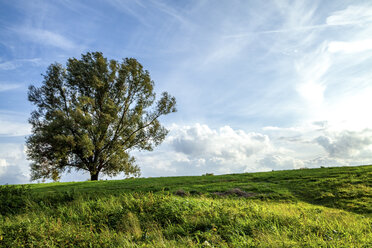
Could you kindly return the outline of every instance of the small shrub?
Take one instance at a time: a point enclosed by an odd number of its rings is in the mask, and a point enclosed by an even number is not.
[[[181,189],[178,190],[173,193],[178,196],[182,196],[183,197],[188,195],[188,193]]]
[[[207,173],[205,174],[201,175],[203,176],[214,176],[214,174],[212,173]]]

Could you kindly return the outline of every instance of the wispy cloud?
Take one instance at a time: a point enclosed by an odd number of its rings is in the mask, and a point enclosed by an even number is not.
[[[344,26],[354,26],[360,24],[366,24],[366,22],[362,21],[358,21],[360,22],[351,22],[322,24],[316,25],[312,25],[282,29],[266,30],[247,33],[236,34],[228,35],[224,36],[227,38],[241,38],[249,36],[256,34],[267,34],[284,33],[288,33],[312,31],[322,30],[332,28],[338,28]]]
[[[142,1],[130,1],[126,0],[122,1],[118,0],[108,0],[108,3],[115,7],[116,9],[129,15],[133,17],[142,24],[148,26],[149,24],[146,18],[146,15],[139,13],[145,11],[145,6],[140,2]],[[138,11],[138,9],[140,9],[143,11]]]
[[[298,80],[296,87],[296,89],[301,96],[309,103],[311,108],[318,107],[322,104],[326,87],[324,79],[324,75],[326,74],[330,67],[332,62],[329,56],[326,52],[326,48],[324,44],[320,44],[318,48],[309,51],[304,53],[300,58],[296,59],[295,64],[295,69],[297,74]]]
[[[8,61],[6,62],[0,63],[0,70],[12,70],[17,68],[18,66],[12,61]]]
[[[14,31],[25,38],[35,43],[37,43],[41,45],[51,46],[59,48],[65,50],[71,50],[76,49],[79,47],[75,42],[63,35],[59,33],[48,30],[29,27],[23,27],[19,28],[13,28]]]
[[[363,110],[365,105],[356,100],[352,105],[354,109],[359,109],[358,117],[353,113],[346,112],[348,108],[341,110],[339,106],[344,106],[343,102],[353,94],[363,98],[364,93],[369,87],[367,83],[371,78],[370,73],[362,68],[366,61],[370,61],[371,57],[370,53],[372,41],[369,37],[372,35],[371,22],[371,17],[372,10],[371,6],[358,5],[350,6],[345,9],[330,13],[321,19],[316,11],[310,11],[306,13],[307,5],[299,5],[291,6],[281,2],[281,9],[288,11],[288,20],[283,22],[283,25],[276,30],[271,30],[266,33],[277,36],[276,48],[271,50],[275,52],[282,50],[286,52],[283,60],[287,68],[293,68],[292,73],[289,69],[288,77],[292,78],[293,86],[300,97],[296,104],[302,108],[301,116],[296,117],[298,122],[311,122],[319,120],[328,120],[333,123],[337,122],[342,123],[346,119],[351,120],[353,115],[358,120],[366,119],[361,115],[365,115]],[[366,126],[369,122],[358,121]],[[324,23],[316,24],[325,19]],[[287,52],[292,49],[292,53]]]
[[[30,59],[16,59],[0,63],[0,70],[13,70],[26,65],[38,66],[43,65],[42,60],[39,58],[34,58]]]
[[[191,25],[191,21],[186,18],[178,11],[174,8],[169,5],[166,4],[161,1],[157,1],[151,0],[150,2],[159,10],[164,13],[178,21],[180,23],[184,25]]]
[[[309,10],[309,6],[307,6],[297,1],[294,7],[291,3],[290,5],[283,2],[277,2],[279,7],[286,16],[286,20],[285,27],[277,29],[253,31],[251,32],[226,35],[225,38],[242,38],[256,34],[266,34],[285,33],[304,32],[328,29],[331,28],[350,27],[351,28],[356,26],[358,27],[372,23],[372,5],[352,5],[343,10],[337,11],[328,16],[324,24],[312,24],[314,21],[313,17],[315,13],[315,5]]]
[[[17,84],[3,83],[0,82],[0,92],[2,92],[16,89],[22,87],[22,85],[21,84]]]
[[[0,120],[0,136],[20,136],[29,135],[31,132],[31,128],[29,124],[22,122],[16,122],[4,120]]]
[[[27,114],[19,111],[19,112],[3,110],[0,110],[0,137],[7,137],[22,136],[29,135],[31,132],[31,126],[27,123],[28,113]]]
[[[161,1],[145,1],[139,0],[133,1],[127,0],[121,1],[123,0],[108,0],[108,3],[113,6],[118,10],[136,19],[140,23],[145,26],[149,27],[153,26],[157,24],[159,20],[166,18],[168,20],[169,17],[184,25],[189,25],[190,23],[188,19],[184,18],[182,14],[170,5],[165,4]],[[166,13],[166,16],[162,15]]]
[[[367,24],[372,22],[372,5],[354,4],[356,5],[351,5],[347,7],[348,8],[342,10],[336,11],[326,19],[327,26],[328,25],[346,25],[363,24]]]

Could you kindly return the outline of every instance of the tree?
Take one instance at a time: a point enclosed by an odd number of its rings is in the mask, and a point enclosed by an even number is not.
[[[159,122],[159,117],[176,111],[176,100],[166,92],[162,93],[160,100],[156,101],[154,89],[154,83],[151,79],[149,73],[136,59],[127,58],[120,62],[113,60],[108,61],[99,51],[82,55],[81,59],[69,58],[65,68],[57,63],[49,65],[41,87],[29,86],[28,98],[37,108],[31,114],[29,121],[32,126],[32,133],[27,139],[27,156],[32,160],[31,167],[31,180],[51,178],[55,179],[64,171],[71,172],[72,169],[90,171],[91,180],[97,180],[100,173],[110,176],[114,176],[121,172],[130,175],[138,176],[141,170],[135,163],[135,158],[129,154],[134,149],[150,151],[162,142],[168,132]]]

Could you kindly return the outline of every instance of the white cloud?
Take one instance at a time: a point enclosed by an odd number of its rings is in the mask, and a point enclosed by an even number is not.
[[[322,103],[323,101],[324,96],[325,86],[319,83],[313,82],[314,81],[309,81],[309,82],[301,84],[298,85],[297,90],[300,94],[305,100],[313,105],[318,105]]]
[[[307,168],[325,166],[323,167],[343,166],[363,165],[363,162],[358,161],[354,160],[348,161],[343,159],[335,158],[331,158],[327,156],[323,156],[314,158],[304,161],[304,167],[306,167]]]
[[[0,159],[0,176],[5,170],[6,165],[7,167],[7,163],[5,159]]]
[[[8,183],[11,184],[28,183],[30,178],[28,161],[26,159],[25,146],[21,144],[9,143],[0,143],[0,185]]]
[[[206,125],[196,124],[189,126],[172,125],[170,133],[163,144],[152,153],[138,153],[134,154],[138,157],[138,162],[142,169],[144,176],[185,175],[199,175],[208,172],[218,174],[234,173],[256,171],[264,171],[282,169],[296,169],[304,167],[318,167],[324,163],[324,161],[333,162],[319,147],[313,140],[319,132],[324,132],[319,126],[311,125],[303,127],[281,128],[269,128],[269,132],[280,132],[281,137],[273,135],[273,140],[266,134],[251,132],[246,132],[242,130],[235,130],[228,126],[225,126],[217,129],[213,129]],[[298,133],[302,134],[298,138],[289,140],[283,138],[289,138],[281,135],[293,135]],[[319,151],[322,158],[324,159],[319,159]]]
[[[305,164],[304,161],[300,160],[301,159],[296,159],[292,157],[284,155],[279,155],[269,154],[263,158],[258,161],[259,164],[264,167],[272,169],[296,169],[303,168]]]
[[[282,156],[289,156],[295,159],[301,160],[306,167],[322,166],[351,165],[355,165],[368,164],[372,163],[372,129],[365,129],[357,131],[344,129],[340,129],[340,125],[336,122],[334,126],[332,122],[324,121],[319,121],[307,124],[306,123],[301,126],[285,128],[275,127],[271,127],[265,130],[269,136],[274,148],[273,153],[269,154],[269,158],[272,154]],[[284,148],[288,150],[279,151]],[[273,159],[274,162],[279,159]]]
[[[323,105],[316,114],[318,119],[327,120],[334,130],[340,131],[345,130],[361,131],[372,126],[372,115],[369,114],[372,101],[371,95],[372,93],[372,87],[366,87],[362,85],[371,83],[371,78],[366,77],[359,82],[361,87],[355,87],[345,88],[345,90],[334,96],[334,99],[329,99],[328,103]],[[347,83],[351,83],[351,86],[358,82],[349,81],[348,79]],[[333,90],[341,90],[336,88]]]
[[[7,165],[6,160],[4,159],[0,159],[0,167],[6,167]]]
[[[328,44],[328,51],[332,53],[342,52],[343,53],[356,53],[365,51],[372,50],[372,39],[365,39],[367,40],[362,40],[347,42],[337,41],[333,41]]]
[[[244,165],[246,159],[251,156],[260,152],[270,149],[270,145],[269,138],[265,135],[257,133],[247,133],[241,130],[233,130],[231,127],[227,126],[222,127],[217,130],[213,130],[205,125],[197,124],[193,126],[180,128],[170,137],[171,143],[175,150],[176,151],[187,155],[187,156],[199,159],[219,161],[221,163],[231,163],[240,165]]]
[[[310,50],[306,53],[301,56],[295,63],[295,67],[298,78],[299,83],[297,84],[296,89],[300,95],[305,100],[310,104],[310,108],[318,107],[323,103],[324,93],[326,89],[326,85],[324,81],[324,77],[330,67],[332,63],[331,59],[327,53],[325,48],[325,44],[322,44],[313,50]]]
[[[199,175],[206,173],[223,174],[262,171],[307,168],[323,166],[342,166],[368,164],[372,162],[372,130],[365,130],[361,132],[354,132],[345,130],[341,132],[332,130],[328,123],[318,122],[303,126],[283,128],[270,128],[261,133],[237,130],[227,126],[214,129],[206,125],[196,124],[187,126],[175,125],[170,126],[170,132],[163,144],[152,152],[134,152],[133,154],[137,159],[137,164],[141,167],[142,175],[146,177],[151,176],[166,176]],[[28,182],[29,178],[29,168],[24,151],[24,146],[15,144],[0,144],[0,183]],[[90,176],[86,173],[74,172],[63,175],[62,181],[85,180]],[[297,138],[291,138],[293,134],[301,134]],[[121,175],[114,178],[120,179],[125,177]],[[279,131],[280,137],[274,134]]]
[[[295,132],[299,132],[303,131],[303,127],[284,127],[270,126],[266,126],[262,128],[262,130],[267,131],[286,131]]]
[[[325,25],[332,26],[352,25],[353,29],[346,27],[335,27],[327,32],[323,30],[309,30],[299,34],[300,39],[297,48],[299,52],[294,58],[295,71],[297,75],[295,82],[295,89],[303,102],[296,102],[302,108],[300,113],[302,120],[298,118],[298,122],[312,122],[318,120],[326,120],[334,126],[338,124],[339,130],[362,129],[371,125],[372,119],[368,113],[367,107],[371,101],[369,96],[371,76],[367,68],[371,58],[372,42],[370,38],[372,34],[371,21],[372,6],[356,5],[331,13],[328,17]],[[340,41],[340,37],[347,38],[348,40]],[[296,33],[289,37],[297,37]],[[312,25],[311,21],[305,24]],[[306,44],[301,40],[307,40]]]
[[[152,153],[135,153],[144,176],[200,175],[207,172],[218,174],[289,169],[296,169],[306,167],[310,168],[322,166],[342,166],[367,164],[372,162],[372,131],[367,130],[363,132],[335,131],[327,122],[319,121],[307,125],[287,128],[271,127],[267,129],[262,133],[246,132],[242,130],[236,130],[226,126],[217,129],[213,129],[206,125],[197,124],[189,126],[183,126],[175,125],[171,126],[169,135],[161,146]]]
[[[262,170],[256,163],[257,157],[268,152],[272,149],[268,136],[258,133],[252,132],[248,133],[242,130],[235,130],[228,126],[225,126],[217,129],[213,129],[206,125],[195,124],[190,126],[183,126],[175,125],[171,126],[169,135],[161,146],[153,152],[149,153],[136,153],[140,165],[144,176],[153,175],[199,175],[205,173],[223,174],[227,173]]]
[[[330,157],[343,158],[361,158],[365,156],[372,157],[372,130],[365,130],[360,132],[345,131],[338,133],[332,134],[316,137],[315,141],[326,150]]]

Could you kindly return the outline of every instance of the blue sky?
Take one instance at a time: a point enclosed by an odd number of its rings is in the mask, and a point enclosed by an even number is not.
[[[326,166],[372,164],[372,72],[372,5],[370,1],[229,1],[178,1],[134,0],[78,1],[72,0],[50,1],[0,1],[0,183],[29,183],[29,168],[25,153],[24,140],[31,130],[27,120],[33,107],[27,100],[27,87],[31,84],[40,84],[47,66],[55,62],[64,64],[69,57],[79,58],[81,54],[90,51],[100,51],[110,59],[134,57],[149,70],[158,92],[167,91],[177,98],[178,112],[161,119],[165,126],[171,130],[164,143],[151,153],[133,151],[144,176],[200,175],[207,172],[216,174]],[[72,173],[62,177],[62,181],[86,180],[89,175]]]

